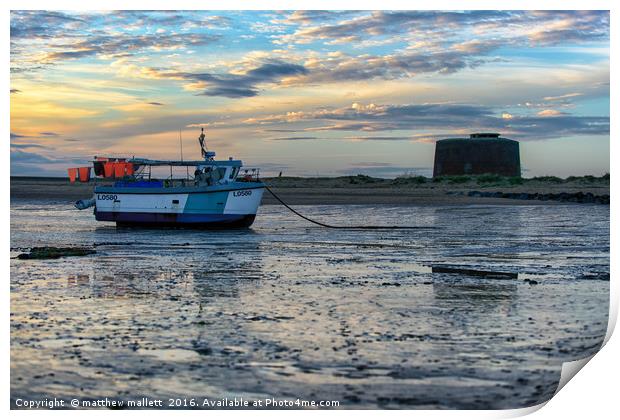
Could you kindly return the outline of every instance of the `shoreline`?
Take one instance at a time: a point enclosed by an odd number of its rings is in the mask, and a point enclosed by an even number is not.
[[[293,205],[386,205],[403,206],[492,204],[493,205],[541,205],[580,204],[567,201],[542,200],[534,199],[517,199],[517,195],[530,195],[589,194],[595,196],[609,196],[609,180],[556,182],[526,180],[519,184],[508,184],[502,181],[485,185],[475,181],[463,182],[422,182],[417,178],[412,178],[410,182],[400,179],[390,180],[358,176],[332,178],[267,178],[263,180],[286,202]],[[66,201],[72,203],[77,200],[92,197],[94,182],[72,184],[65,178],[21,177],[11,177],[10,201]],[[262,205],[279,204],[269,193],[264,192]],[[500,192],[514,197],[504,198],[488,196]]]

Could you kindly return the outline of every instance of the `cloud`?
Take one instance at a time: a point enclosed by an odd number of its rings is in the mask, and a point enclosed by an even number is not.
[[[35,135],[23,135],[11,132],[10,137],[11,141],[10,145],[11,151],[11,159],[13,159],[13,152],[33,148],[49,150],[51,148],[49,140],[58,138],[60,134],[53,132],[41,132]],[[34,162],[36,156],[31,156],[28,154],[23,155],[16,155],[17,157],[29,162]],[[43,156],[39,159],[46,162],[51,162],[53,159]],[[32,141],[37,141],[38,139],[42,143],[35,143]]]
[[[296,32],[277,37],[277,42],[303,44],[320,41],[331,43],[360,41],[371,38],[391,36],[408,36],[413,39],[427,38],[452,38],[457,33],[487,31],[496,36],[513,34],[512,38],[517,36],[531,42],[551,44],[564,40],[573,41],[587,41],[605,39],[609,32],[609,11],[485,11],[479,10],[462,12],[442,11],[377,11],[332,23],[332,15],[325,12],[296,12],[288,18],[289,23],[299,23],[303,24]]]
[[[56,37],[72,37],[77,30],[82,34],[87,33],[91,35],[102,32],[99,28],[104,27],[110,29],[132,31],[140,29],[151,29],[155,32],[163,27],[170,27],[176,31],[180,28],[185,29],[227,29],[231,23],[230,19],[223,16],[209,15],[202,11],[124,11],[100,12],[73,12],[69,13],[53,11],[11,11],[11,18],[10,33],[12,39],[48,39]]]
[[[131,73],[135,76],[150,79],[166,79],[190,82],[184,87],[189,90],[199,91],[198,95],[207,96],[219,96],[231,98],[240,98],[258,96],[260,85],[280,83],[283,78],[308,73],[307,69],[301,65],[284,62],[280,60],[269,60],[257,63],[255,67],[242,71],[223,73],[170,71],[147,67],[135,68],[131,66]],[[121,71],[127,71],[121,67]]]
[[[41,132],[37,134],[39,135],[23,135],[11,132],[10,135],[10,139],[18,139],[22,138],[37,139],[53,137],[58,137],[59,135],[58,133],[52,132]]]
[[[180,28],[185,29],[205,28],[212,29],[221,29],[228,28],[232,23],[230,19],[224,16],[212,15],[205,15],[205,11],[167,11],[163,10],[153,11],[129,11],[124,10],[120,11],[115,11],[110,14],[116,23],[121,23],[129,25],[133,27],[163,27],[167,26],[176,29]],[[109,18],[107,22],[112,23]]]
[[[324,60],[313,60],[311,65],[307,66],[308,71],[307,75],[289,80],[289,85],[328,82],[357,81],[361,80],[378,79],[390,80],[414,77],[419,74],[430,73],[450,74],[466,68],[475,68],[489,61],[480,57],[486,49],[491,48],[494,42],[489,44],[481,44],[477,46],[478,50],[461,51],[445,49],[404,51],[391,54],[373,55],[367,54],[356,56],[342,54],[339,56]]]
[[[521,117],[511,120],[509,124],[496,126],[498,129],[503,130],[507,133],[513,133],[518,136],[523,140],[534,140],[556,138],[579,135],[609,135],[610,131],[610,122],[609,117],[587,116],[559,115],[552,118],[548,116],[531,116]]]
[[[12,94],[16,93],[20,93],[22,91],[18,89],[10,89],[10,93]]]
[[[306,70],[285,74],[282,83],[287,86],[379,79],[386,80],[405,79],[428,73],[451,74],[502,59],[491,55],[504,47],[527,47],[534,45],[554,45],[560,42],[588,42],[603,41],[609,39],[609,11],[468,11],[462,12],[440,11],[296,11],[267,23],[258,21],[244,29],[252,34],[270,33],[274,42],[282,44],[309,44],[322,43],[326,45],[351,44],[355,48],[371,48],[370,53],[355,54],[338,51],[297,51],[286,49],[288,56],[296,55],[294,61],[281,56],[285,53],[272,51],[264,56],[265,61],[282,61]],[[104,59],[133,56],[137,59],[148,58],[145,53],[164,50],[177,50],[214,44],[229,38],[210,29],[227,28],[233,23],[229,17],[210,15],[203,11],[124,11],[101,13],[82,13],[38,12],[12,12],[11,16],[12,36],[12,73],[40,70],[42,64],[48,65],[69,60],[97,57]],[[203,83],[212,83],[212,88],[202,90],[204,95],[237,98],[255,96],[259,93],[254,86],[236,85],[235,72],[225,75],[209,73],[196,74],[196,90]],[[43,41],[39,55],[28,53],[33,49],[21,41],[36,39]],[[372,47],[394,43],[398,46],[388,51],[375,52]],[[170,73],[179,72],[178,68],[161,70]]]
[[[192,81],[200,83],[204,83],[205,87],[200,94],[207,96],[222,96],[232,98],[250,97],[258,95],[259,91],[259,85],[267,83],[273,84],[279,82],[283,77],[304,74],[308,72],[303,66],[279,61],[264,62],[258,67],[252,69],[243,74],[231,74],[217,75],[210,73],[185,73],[181,72],[173,73],[162,73],[160,76]]]
[[[336,55],[309,58],[304,65],[309,70],[308,74],[287,81],[290,85],[301,84],[379,79],[388,80],[407,78],[429,73],[451,74],[468,68],[475,68],[486,63],[502,61],[501,57],[492,57],[492,53],[506,47],[530,47],[534,45],[555,45],[563,39],[567,42],[589,42],[609,40],[609,13],[605,11],[563,11],[550,13],[526,11],[474,11],[458,12],[436,11],[413,11],[397,12],[377,11],[334,22],[329,12],[297,12],[289,17],[289,23],[301,23],[300,27],[292,34],[274,35],[275,42],[281,44],[309,44],[320,42],[326,45],[351,44],[357,47],[397,43],[402,46],[388,53],[351,55],[340,52]]]
[[[156,33],[141,35],[108,35],[90,36],[80,41],[72,41],[71,43],[51,44],[50,49],[55,50],[44,55],[40,60],[45,63],[52,63],[58,61],[81,58],[90,56],[101,55],[116,57],[123,57],[143,51],[147,49],[166,50],[208,45],[217,41],[221,36],[210,34],[168,34]]]
[[[332,21],[346,17],[348,17],[364,12],[352,11],[337,11],[315,10],[299,10],[293,12],[284,19],[275,21],[278,23],[283,23],[291,25],[295,24],[308,25],[315,23],[323,24],[328,21]]]
[[[13,149],[11,152],[11,164],[15,163],[22,164],[26,163],[29,164],[41,164],[53,162],[55,160],[40,154],[31,152],[26,152],[22,150],[17,150]]]
[[[584,95],[581,93],[567,93],[569,94],[565,94],[557,96],[547,96],[543,98],[543,100],[548,101],[562,101],[567,99],[582,96]]]
[[[466,120],[472,122],[479,118],[492,116],[494,112],[491,108],[479,105],[459,104],[423,104],[385,105],[353,103],[350,107],[336,108],[324,108],[309,112],[289,112],[285,114],[273,115],[245,121],[249,123],[280,123],[295,120],[340,121],[355,121],[353,125],[362,127],[367,126],[385,127],[381,129],[392,129],[401,128],[414,129],[416,124],[423,124],[431,122],[440,122],[447,125],[454,124],[462,125]]]
[[[287,133],[296,132],[300,130],[294,129],[264,129],[266,130],[261,130],[259,131],[270,132],[274,132]]]
[[[288,137],[272,138],[268,140],[272,140],[283,141],[294,140],[314,140],[318,139],[318,137],[308,136],[290,136],[292,137]]]
[[[85,20],[79,16],[70,15],[66,13],[53,11],[11,11],[10,35],[11,39],[19,39],[23,38],[36,39],[47,39],[64,32],[69,28],[75,28],[85,23]]]
[[[103,59],[136,56],[140,59],[144,57],[142,53],[150,53],[169,50],[182,50],[214,44],[223,37],[220,33],[213,33],[213,27],[226,28],[227,18],[207,15],[203,12],[131,11],[109,12],[78,12],[12,11],[11,16],[11,72],[17,74],[42,70],[52,65],[67,61],[96,57]],[[193,27],[184,27],[190,22]]]
[[[540,110],[536,115],[538,116],[545,117],[552,117],[561,115],[565,115],[566,114],[562,112],[557,110],[551,109]]]
[[[147,102],[147,104],[155,106],[162,106],[165,104],[158,102]]]
[[[566,11],[558,13],[554,11],[553,14],[544,12],[539,15],[549,18],[545,21],[545,25],[528,33],[528,37],[531,42],[550,45],[562,43],[607,40],[609,37],[609,13],[605,11]]]
[[[312,127],[304,129],[304,131],[363,131],[367,132],[385,130],[389,130],[398,129],[394,126],[384,125],[365,123],[336,123],[338,124],[325,125],[327,126]]]
[[[244,124],[277,126],[269,129],[278,128],[282,125],[303,122],[312,126],[299,129],[307,132],[330,131],[374,132],[401,130],[414,133],[411,137],[399,136],[392,138],[381,136],[354,136],[349,139],[362,140],[394,140],[433,141],[437,139],[432,135],[426,134],[417,137],[416,131],[444,133],[448,136],[481,131],[498,131],[508,135],[520,137],[524,140],[556,138],[575,135],[609,135],[609,117],[600,116],[579,116],[553,113],[553,118],[549,118],[551,113],[523,116],[512,115],[509,119],[487,106],[467,104],[423,104],[389,105],[365,104],[354,103],[351,107],[328,109],[321,109],[310,112],[291,112],[246,120]],[[295,116],[292,120],[291,113]]]
[[[38,153],[25,151],[18,147],[12,147],[10,153],[10,167],[11,175],[18,175],[57,176],[61,174],[66,174],[66,167],[81,166],[90,158],[86,156],[70,156],[64,155],[60,158],[51,157]]]
[[[18,149],[35,148],[45,148],[45,146],[39,144],[31,143],[10,143],[10,148]]]
[[[349,140],[362,141],[402,141],[411,140],[411,137],[405,136],[346,136],[342,138]]]
[[[442,132],[440,131],[420,133],[416,133],[411,136],[411,141],[417,143],[433,144],[437,141],[443,139],[455,137],[469,137],[470,131],[466,129],[464,130],[455,130],[451,132]]]

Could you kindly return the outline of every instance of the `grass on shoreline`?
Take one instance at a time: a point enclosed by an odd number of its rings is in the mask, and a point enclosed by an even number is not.
[[[264,178],[273,185],[291,187],[297,187],[315,185],[339,187],[354,186],[422,186],[426,184],[431,185],[478,185],[483,187],[506,186],[563,184],[580,185],[609,185],[610,178],[609,173],[599,177],[590,175],[580,176],[570,176],[564,179],[554,176],[542,176],[530,178],[510,177],[492,174],[448,176],[429,178],[417,175],[405,175],[392,179],[377,178],[366,175],[359,174],[354,176],[326,177],[307,178],[303,177],[284,177]]]

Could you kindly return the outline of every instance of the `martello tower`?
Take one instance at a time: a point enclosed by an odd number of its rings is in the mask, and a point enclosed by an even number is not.
[[[437,141],[434,162],[433,176],[456,175],[495,174],[505,176],[521,176],[519,142],[501,137],[499,133],[474,133],[468,138],[450,138]]]

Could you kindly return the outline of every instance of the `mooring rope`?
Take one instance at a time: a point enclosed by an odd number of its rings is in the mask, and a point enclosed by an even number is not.
[[[285,207],[292,212],[298,216],[312,223],[326,228],[335,229],[355,229],[359,230],[363,229],[368,230],[393,229],[433,229],[436,227],[416,226],[377,226],[373,225],[355,226],[337,226],[324,223],[314,220],[300,213],[291,207],[286,203],[277,195],[265,184],[265,189],[278,201]]]

